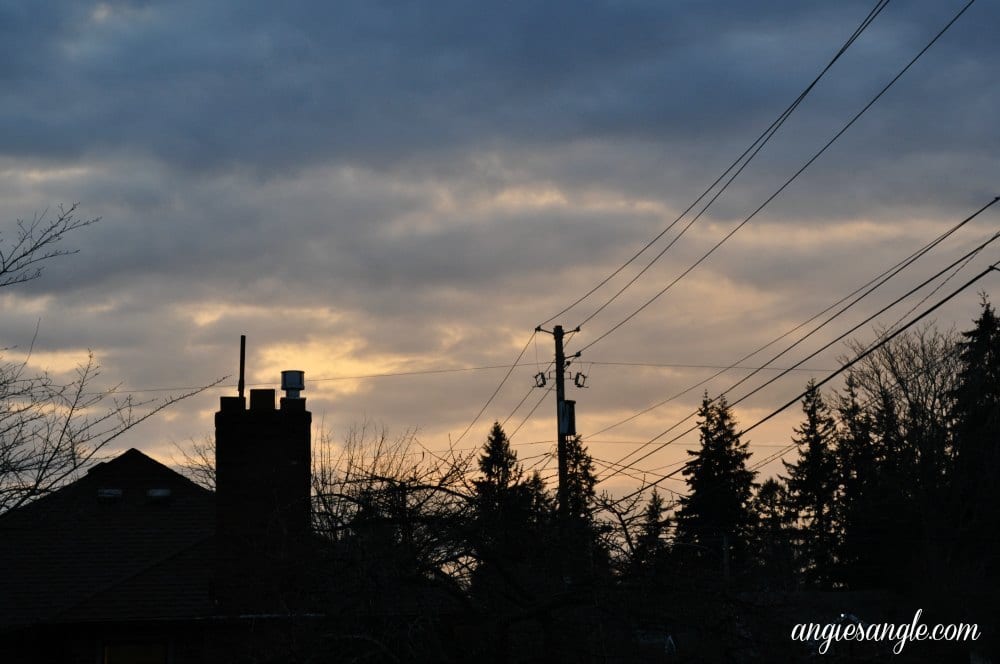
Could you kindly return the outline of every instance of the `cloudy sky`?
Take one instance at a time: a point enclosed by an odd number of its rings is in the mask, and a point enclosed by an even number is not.
[[[0,2],[0,225],[8,239],[15,221],[79,201],[83,215],[103,220],[64,239],[78,254],[49,262],[41,279],[0,291],[0,345],[16,360],[40,326],[31,365],[63,376],[92,349],[104,368],[102,379],[144,399],[229,376],[225,386],[192,398],[115,442],[170,461],[174,445],[209,436],[219,395],[235,393],[239,334],[248,335],[248,383],[276,387],[281,369],[305,370],[310,411],[337,438],[366,420],[398,433],[413,427],[428,450],[478,446],[492,420],[506,420],[520,455],[533,465],[554,446],[554,402],[531,384],[552,356],[552,337],[531,332],[615,270],[687,208],[817,75],[874,6],[875,1],[527,2],[101,2],[41,0]],[[716,370],[682,365],[727,366],[825,308],[991,200],[997,192],[997,5],[977,1],[908,72],[805,172],[707,259],[626,324],[599,339],[677,277],[765,201],[883,88],[965,6],[965,0],[891,1],[732,185],[650,269],[571,339],[570,352],[587,347],[572,369],[587,374],[587,389],[573,389],[580,433],[589,436],[711,376]],[[997,229],[998,213],[992,209],[773,366],[788,367],[958,257]],[[705,388],[717,394],[749,372],[736,368],[677,399],[587,440],[596,458],[614,461],[692,412]],[[839,344],[736,407],[740,424],[752,423],[837,366]],[[573,328],[614,295],[692,218],[687,217],[603,289],[549,323]],[[994,276],[959,295],[935,315],[939,325],[966,328],[977,312],[978,290],[996,290]],[[758,459],[786,444],[799,413],[794,409],[748,435]],[[980,254],[928,304],[1000,257],[993,246]],[[689,436],[638,464],[652,470],[683,459]],[[459,438],[502,380],[508,366],[524,347],[521,362],[465,438]],[[878,320],[890,325],[932,289],[937,281]],[[732,401],[776,373],[765,370],[729,395]],[[603,485],[619,491],[636,481],[619,476]],[[755,367],[772,357],[777,347],[742,364]],[[854,337],[872,339],[866,325]]]

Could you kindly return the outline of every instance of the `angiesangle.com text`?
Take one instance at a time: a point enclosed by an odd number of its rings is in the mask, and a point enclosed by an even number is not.
[[[836,623],[827,624],[805,623],[795,625],[791,633],[791,639],[804,642],[816,641],[821,642],[817,649],[820,654],[825,654],[834,641],[851,641],[894,642],[892,650],[898,656],[908,642],[929,640],[936,641],[977,641],[980,635],[977,624],[926,625],[919,621],[923,610],[918,608],[910,624],[896,624],[886,623],[865,625],[861,623],[848,622],[844,624]]]

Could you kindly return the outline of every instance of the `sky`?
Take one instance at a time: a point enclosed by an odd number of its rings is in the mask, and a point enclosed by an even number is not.
[[[235,394],[240,334],[247,334],[247,383],[278,388],[281,369],[305,370],[307,402],[317,425],[336,441],[367,422],[396,435],[413,430],[425,450],[478,448],[494,419],[503,422],[524,465],[554,473],[555,406],[552,393],[531,386],[553,357],[553,338],[535,326],[574,328],[613,296],[692,219],[690,214],[605,286],[571,310],[549,320],[613,272],[680,215],[823,69],[876,2],[733,1],[479,2],[102,2],[42,0],[0,3],[0,231],[9,242],[17,222],[79,202],[81,215],[102,220],[65,238],[62,247],[79,253],[48,262],[40,279],[0,290],[0,342],[6,360],[22,359],[38,328],[29,366],[64,380],[91,349],[103,368],[99,383],[147,400],[225,379],[112,442],[109,453],[136,447],[167,463],[177,459],[176,447],[211,436],[219,396]],[[567,388],[577,405],[577,424],[600,470],[695,411],[706,389],[714,397],[750,372],[733,369],[624,424],[596,433],[700,382],[820,312],[997,196],[996,62],[998,6],[976,1],[916,63],[809,167],[696,268],[685,271],[758,208],[853,118],[967,3],[948,0],[895,0],[884,8],[733,183],[645,273],[570,338],[569,353],[586,348],[569,370],[587,375],[586,388]],[[790,367],[956,259],[996,230],[998,213],[991,208],[900,275],[771,366]],[[839,342],[734,408],[740,425],[752,424],[836,368],[849,350]],[[691,433],[599,487],[621,493],[681,461],[698,441]],[[967,329],[978,313],[979,291],[997,291],[991,274],[933,313],[939,328]],[[794,407],[747,434],[755,462],[786,446],[801,413]],[[917,314],[1000,257],[991,244],[918,309]],[[941,283],[941,278],[849,336],[870,342],[875,324],[890,325]],[[730,393],[730,402],[778,373],[768,368]],[[603,336],[683,273],[684,277],[623,325]],[[783,345],[740,364],[760,367]],[[760,469],[765,476],[781,470],[777,460]]]

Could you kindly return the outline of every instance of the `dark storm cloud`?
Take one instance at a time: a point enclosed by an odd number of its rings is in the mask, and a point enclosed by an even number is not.
[[[746,3],[670,5],[660,3],[506,4],[435,3],[431,5],[372,3],[191,3],[31,3],[30,9],[7,7],[4,20],[13,57],[6,60],[1,150],[7,154],[65,156],[134,150],[183,169],[216,169],[240,166],[268,174],[331,161],[384,166],[416,159],[447,160],[464,146],[557,144],[576,138],[705,142],[705,134],[743,136],[780,109],[774,99],[790,100],[862,15],[863,2],[816,10],[799,3]],[[865,90],[858,80],[881,79],[949,14],[946,8],[892,8],[873,30],[880,41],[863,40],[843,67],[848,72],[817,92],[827,102]],[[983,35],[972,35],[973,61],[938,61],[924,76],[945,86],[925,91],[940,97],[983,82],[989,71],[984,58],[997,50]],[[921,108],[942,104],[925,98],[916,103]]]

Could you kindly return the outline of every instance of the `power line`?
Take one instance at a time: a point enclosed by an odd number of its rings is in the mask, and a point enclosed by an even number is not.
[[[779,195],[810,166],[894,85],[916,62],[954,23],[976,0],[970,0],[896,75],[824,145],[802,166],[748,216],[728,233],[688,268],[641,306],[581,349],[582,353],[611,334],[630,321],[708,258]]]
[[[582,327],[599,314],[638,280],[647,271],[694,225],[725,191],[728,187],[742,172],[793,112],[812,88],[868,26],[889,2],[879,2],[839,51],[823,70],[820,74],[779,118],[768,135],[756,148],[749,157],[733,174],[719,190],[708,201],[701,209],[684,227],[659,253],[616,293],[576,326]]]
[[[815,389],[820,388],[841,373],[853,366],[876,350],[889,342],[917,322],[921,320],[986,275],[998,269],[995,262],[932,307],[874,345],[854,359],[845,364],[835,373],[815,383]],[[795,403],[805,395],[804,391],[795,398],[740,432],[740,436],[752,430],[770,419]]]
[[[588,361],[589,364],[603,366],[623,366],[647,368],[665,368],[698,369],[753,370],[758,371],[765,370],[778,371],[786,369],[781,367],[757,366],[748,366],[739,364],[735,364],[726,366],[707,364],[659,363],[621,362],[612,362]],[[819,368],[797,367],[789,370],[808,372],[828,372],[836,370],[831,368]]]
[[[757,462],[750,466],[749,470],[757,470],[777,459],[781,458],[789,452],[799,447],[798,443],[793,442],[785,445],[779,445],[782,449]],[[873,395],[867,401],[859,406],[862,409],[867,408],[876,403],[879,399],[879,395]],[[920,373],[927,371],[929,367],[922,367],[909,373],[908,378]],[[935,292],[948,281],[947,280],[936,288]],[[912,310],[902,317],[905,319],[912,311]],[[949,278],[953,277],[956,273],[953,273]],[[933,364],[937,365],[938,361]],[[902,319],[896,323],[897,325]]]
[[[764,366],[769,365],[794,348],[904,270],[997,202],[1000,198],[995,198],[988,203],[888,269],[817,314],[775,339],[747,355],[728,367],[672,396],[591,435],[598,435],[638,417],[673,400],[714,379],[732,367],[766,349],[781,339],[798,330],[856,295],[854,299],[793,343],[767,361]],[[899,300],[878,312],[822,348],[788,368],[782,370],[780,374],[752,392],[742,397],[740,401],[780,378],[823,350],[841,339],[942,274],[943,270],[916,288]],[[639,448],[621,458],[618,462],[623,462],[695,415],[696,410]],[[744,377],[725,390],[724,395],[747,381],[760,371],[755,369],[752,373]],[[965,255],[974,256],[998,236],[994,235]],[[692,427],[653,452],[694,430]],[[901,320],[912,313],[912,309]]]
[[[957,266],[954,271],[905,313],[892,327],[888,328],[885,332],[887,334],[901,321],[908,317],[947,284],[975,259],[984,247],[980,246],[970,253],[963,263]]]
[[[995,262],[982,271],[918,316],[891,334],[877,342],[845,364],[833,374],[814,384],[814,389],[818,389],[865,358],[876,350],[885,345],[918,322],[922,320],[991,272],[999,271]],[[764,417],[740,431],[737,435],[741,438],[746,434],[779,414],[789,407],[797,403],[805,396],[807,392],[802,392]],[[618,500],[625,500],[652,486],[656,486],[660,482],[673,476],[683,469],[679,469],[661,477],[644,488],[629,494]]]
[[[616,468],[617,464],[591,456],[591,461],[607,468]],[[618,469],[620,473],[640,482],[644,482],[644,478],[638,476],[629,472],[628,469]]]
[[[518,364],[537,333],[533,331],[531,335],[506,373],[496,388],[470,423],[458,438],[456,439],[455,444],[461,441],[478,420],[493,401],[504,385],[509,378],[514,369]]]
[[[776,445],[782,449],[755,463],[748,468],[751,470],[757,470],[777,459],[781,458],[789,452],[799,447],[798,443],[793,442],[789,444]],[[867,401],[859,406],[862,409],[867,408],[876,403],[879,399],[879,395],[873,395]],[[925,366],[914,370],[907,375],[907,379],[920,373],[928,371],[928,367]],[[931,292],[935,292],[957,273],[957,271],[952,273],[946,280]],[[912,309],[895,324],[897,325],[912,313]],[[938,365],[939,361],[933,364],[931,368]],[[751,447],[761,447],[750,443]],[[968,263],[963,263],[962,268]],[[924,298],[921,303],[927,299],[928,298]],[[888,334],[889,330],[885,332]]]
[[[508,439],[512,439],[516,434],[531,417],[544,400],[547,395],[554,389],[554,385],[551,385],[545,390],[540,398],[528,413],[521,421],[515,429],[508,435]]]
[[[535,386],[529,389],[511,412],[501,423],[501,427],[506,426],[507,423],[521,407],[525,402],[532,392]]]
[[[537,386],[536,385],[532,385],[508,416],[501,422],[501,427],[506,426],[507,422],[512,418],[525,402]],[[554,362],[550,361],[545,370],[538,372],[543,374],[548,371],[549,367],[553,366]],[[540,369],[540,364],[535,366]]]
[[[530,363],[516,363],[513,365],[506,364],[498,365],[490,365],[466,367],[431,369],[370,374],[365,374],[349,376],[341,376],[314,378],[310,379],[310,382],[318,382],[380,378],[438,374],[466,372],[486,370],[503,369],[511,369],[517,367],[530,366]]]
[[[536,472],[541,473],[552,461],[555,457],[555,453],[550,451],[544,454],[543,458],[524,470],[527,472]],[[543,483],[548,481],[543,478]],[[541,464],[541,468],[537,467]]]
[[[624,445],[629,444],[639,444],[645,441],[627,440],[600,440],[588,439],[587,442],[588,446],[595,445],[609,445],[620,444]],[[780,447],[785,445],[783,444],[764,444],[752,443],[751,446],[755,448],[760,447]],[[631,467],[632,464],[625,465],[616,460],[615,465],[623,465],[623,467]],[[656,469],[647,469],[643,472],[651,472]],[[553,441],[538,441],[541,442],[555,442]]]
[[[857,330],[936,279],[962,261],[969,255],[979,252],[986,246],[1000,237],[999,231],[975,248],[909,291],[867,318],[801,360],[797,364],[807,361]],[[633,464],[647,458],[697,428],[696,426],[691,428],[660,445],[651,451],[631,462]],[[787,372],[782,373],[770,379],[733,402],[731,405],[735,406],[784,376]],[[658,439],[683,422],[694,416],[698,412],[696,411],[679,422],[656,436],[643,446],[640,450]],[[824,384],[843,371],[844,366],[821,381],[818,385]],[[872,349],[883,343],[884,340],[878,342]],[[988,207],[1000,199],[996,199],[985,207]],[[901,330],[909,327],[914,321],[910,322]],[[603,481],[612,475],[598,480]],[[977,214],[987,208],[983,207]],[[738,382],[743,382],[745,378]],[[728,389],[733,389],[734,385]],[[636,450],[632,454],[640,451]],[[628,458],[631,454],[623,458]]]
[[[392,372],[310,378],[309,383],[400,377],[454,373],[501,369],[508,369],[534,365],[531,363],[519,363],[512,365],[507,364],[464,367],[441,368]],[[115,394],[131,394],[151,392],[163,392],[187,390],[201,388],[192,386],[177,386],[173,387],[154,387],[138,388],[127,390],[115,390]],[[275,382],[246,383],[246,387],[260,387],[277,385]],[[213,385],[211,389],[230,389],[231,385],[219,384],[221,385]],[[34,379],[18,379],[10,382],[30,382]]]
[[[605,285],[620,273],[667,233],[735,169],[740,167],[715,195],[698,216],[721,194],[750,162],[806,97],[826,73],[885,7],[889,0],[879,0],[866,17],[820,73],[776,119],[672,222],[658,234],[650,240],[630,258],[586,293],[568,306],[538,325],[543,326],[571,310]],[[683,231],[635,277],[640,276],[669,249],[683,233]],[[609,301],[587,319],[588,321],[609,303]],[[611,298],[616,299],[624,289]],[[635,282],[634,278],[625,288]]]

